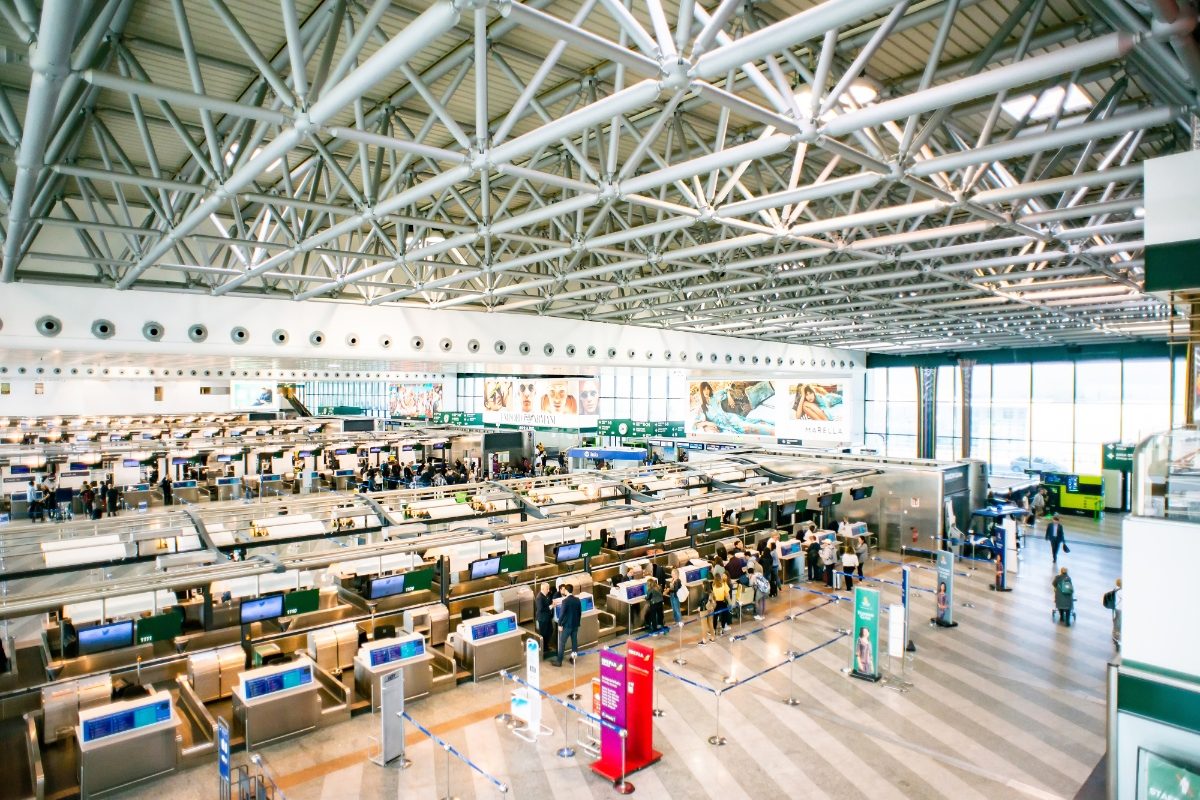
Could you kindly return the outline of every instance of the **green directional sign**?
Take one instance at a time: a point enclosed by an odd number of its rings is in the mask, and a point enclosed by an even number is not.
[[[639,438],[647,436],[669,438],[680,438],[685,436],[684,423],[671,421],[636,421],[629,419],[599,419],[597,423],[597,432],[599,436],[616,437],[632,437]]]
[[[1124,472],[1132,472],[1134,453],[1137,445],[1131,444],[1126,444],[1114,442],[1102,444],[1102,461],[1103,469],[1110,470],[1118,470]]]
[[[474,413],[458,411],[441,411],[436,414],[435,420],[436,424],[442,425],[465,426],[481,427],[483,424],[483,415],[480,413]]]

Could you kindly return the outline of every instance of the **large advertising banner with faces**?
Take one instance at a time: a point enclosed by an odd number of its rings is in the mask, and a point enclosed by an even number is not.
[[[841,381],[816,379],[808,381],[691,380],[688,385],[688,413],[686,428],[688,435],[722,434],[807,440],[844,441],[850,439],[850,411],[846,401],[846,384]]]
[[[594,428],[599,414],[599,382],[593,378],[536,378],[509,376],[490,376],[483,381],[483,420],[484,424],[568,428]]]
[[[412,419],[433,419],[442,408],[443,400],[443,384],[439,382],[391,383],[388,388],[388,415],[393,418]]]

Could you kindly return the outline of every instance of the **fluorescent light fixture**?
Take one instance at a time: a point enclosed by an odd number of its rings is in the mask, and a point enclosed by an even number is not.
[[[837,107],[822,115],[821,119],[828,120],[840,112],[861,108],[874,102],[879,97],[879,87],[873,80],[860,76],[852,81],[839,98]],[[804,86],[794,96],[799,109],[804,112],[811,108],[812,98],[811,86]]]
[[[1071,113],[1087,109],[1092,105],[1092,101],[1081,88],[1074,84],[1066,86],[1054,86],[1039,94],[1032,93],[1015,96],[1001,104],[1003,111],[1014,119],[1021,120],[1028,114],[1030,120],[1037,121],[1049,119],[1056,114],[1061,102],[1064,113]]]

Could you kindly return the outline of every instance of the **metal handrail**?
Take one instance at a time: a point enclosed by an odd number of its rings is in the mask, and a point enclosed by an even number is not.
[[[31,785],[33,789],[35,800],[45,800],[45,775],[41,757],[36,721],[32,711],[23,715],[26,725],[26,747],[30,773]]]

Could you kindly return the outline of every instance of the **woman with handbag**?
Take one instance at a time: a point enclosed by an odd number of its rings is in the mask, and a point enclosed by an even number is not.
[[[674,624],[678,626],[682,623],[681,601],[687,597],[685,593],[682,599],[680,596],[683,587],[678,568],[673,568],[671,572],[671,578],[669,586],[670,603],[672,608]]]

